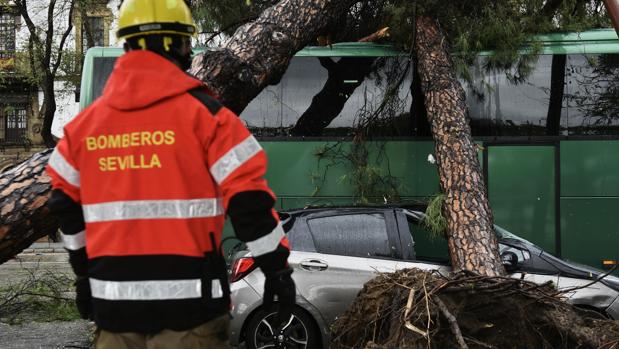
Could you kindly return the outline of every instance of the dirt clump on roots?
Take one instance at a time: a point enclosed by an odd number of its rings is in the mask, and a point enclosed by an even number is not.
[[[485,277],[466,272],[445,276],[436,271],[430,272],[417,269],[407,269],[393,273],[382,274],[368,282],[350,307],[332,326],[332,348],[341,349],[357,348],[361,349],[418,348],[574,348],[619,349],[619,322],[606,319],[598,313],[574,307],[565,301],[565,297],[550,283],[540,284],[507,277]]]

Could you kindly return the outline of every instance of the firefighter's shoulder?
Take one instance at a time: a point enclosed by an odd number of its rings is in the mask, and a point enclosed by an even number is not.
[[[217,113],[223,106],[216,98],[212,96],[211,92],[205,87],[201,86],[202,87],[195,88],[188,91],[187,92],[205,106],[214,117]]]

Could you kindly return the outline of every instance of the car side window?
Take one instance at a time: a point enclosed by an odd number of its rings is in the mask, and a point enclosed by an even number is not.
[[[312,252],[316,252],[314,246],[312,239],[306,228],[303,224],[298,223],[303,221],[294,217],[289,216],[284,216],[284,217],[280,214],[281,223],[290,245],[290,249],[295,251]]]
[[[450,260],[446,238],[435,236],[427,229],[416,220],[408,216],[407,218],[409,229],[412,236],[415,259],[421,261],[433,262],[434,263],[448,264]]]
[[[371,214],[353,214],[322,217],[310,219],[307,221],[310,228],[316,249],[320,253],[364,257],[391,257],[390,247],[388,236],[387,227],[384,215],[379,213]]]

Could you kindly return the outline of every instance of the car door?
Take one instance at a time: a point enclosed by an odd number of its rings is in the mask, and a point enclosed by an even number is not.
[[[295,224],[295,229],[301,224],[306,231],[305,236],[310,236],[314,247],[313,251],[294,251],[288,260],[295,270],[293,274],[299,294],[319,310],[326,323],[330,323],[338,316],[344,312],[366,282],[375,276],[377,272],[394,271],[399,258],[399,248],[393,212],[388,210],[339,211],[335,210],[307,216]],[[294,247],[296,241],[290,241]],[[301,235],[297,230],[296,235]]]

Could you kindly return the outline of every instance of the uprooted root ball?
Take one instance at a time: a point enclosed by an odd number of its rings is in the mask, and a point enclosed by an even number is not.
[[[349,308],[332,326],[332,348],[357,348],[361,349],[390,348],[599,348],[607,349],[619,348],[619,323],[605,319],[597,313],[576,308],[564,301],[564,297],[549,283],[540,285],[522,280],[503,277],[485,277],[463,272],[447,277],[435,272],[408,269],[393,273],[380,275],[366,284],[357,298]]]

